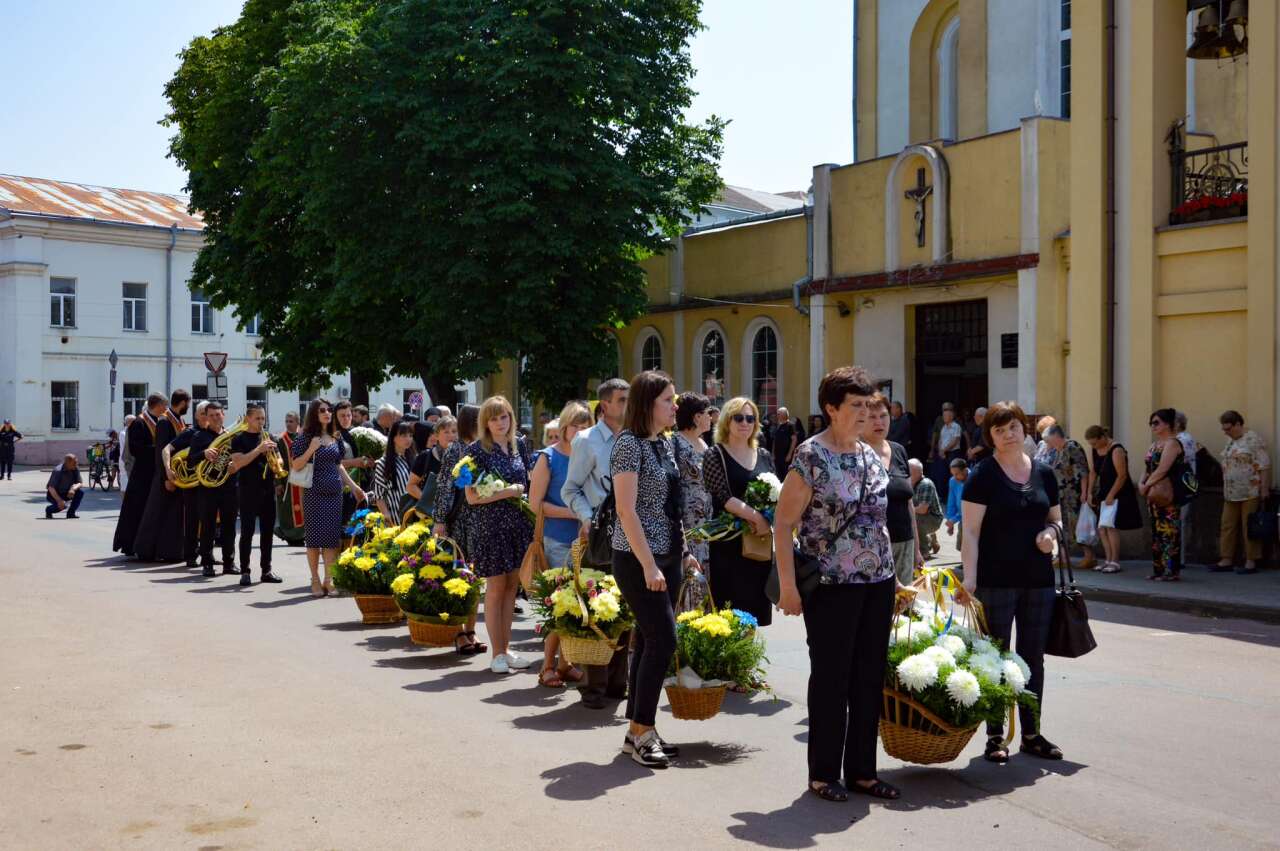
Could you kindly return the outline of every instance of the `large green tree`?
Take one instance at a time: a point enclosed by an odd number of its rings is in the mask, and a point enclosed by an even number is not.
[[[645,305],[640,259],[657,251],[717,189],[722,121],[693,126],[682,118],[692,98],[688,41],[699,28],[700,0],[248,0],[237,23],[191,42],[167,91],[173,155],[188,171],[192,205],[206,217],[207,235],[192,280],[217,304],[262,317],[264,371],[275,386],[299,386],[351,368],[376,383],[391,373],[421,375],[434,400],[452,403],[455,382],[491,373],[502,358],[523,358],[522,385],[532,397],[555,403],[582,392],[587,377],[604,374],[612,357],[611,330],[641,314]]]

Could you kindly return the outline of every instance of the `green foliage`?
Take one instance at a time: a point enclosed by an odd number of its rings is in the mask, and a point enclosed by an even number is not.
[[[720,680],[749,687],[762,682],[764,673],[763,665],[767,660],[764,643],[751,616],[737,610],[725,609],[704,614],[701,609],[681,614],[676,621],[677,649],[669,672],[675,674],[680,668],[689,667],[704,680]]]
[[[405,612],[440,620],[447,623],[463,620],[476,611],[483,582],[448,548],[438,546],[438,540],[428,538],[416,554],[408,555],[401,563],[401,574],[405,579],[398,578],[392,588],[401,609]]]
[[[592,611],[592,622],[611,640],[615,640],[634,624],[634,618],[613,577],[601,571],[592,569],[580,569],[576,586],[572,568],[561,567],[546,570],[534,577],[530,598],[536,620],[535,633],[544,636],[553,632],[564,635],[598,640],[599,635],[588,625],[578,601],[582,600]]]
[[[235,304],[239,317],[262,316],[263,368],[274,386],[295,386],[352,368],[377,383],[391,373],[422,375],[434,400],[452,401],[454,382],[494,372],[500,359],[525,356],[521,384],[533,397],[557,403],[574,395],[612,358],[611,330],[639,315],[646,307],[639,258],[657,251],[716,190],[723,121],[689,126],[682,117],[692,98],[688,40],[699,28],[700,0],[492,0],[248,0],[237,23],[190,43],[167,90],[173,156],[188,170],[192,202],[207,218],[206,245],[194,268],[192,284],[205,290],[219,307]]]
[[[390,584],[400,571],[400,563],[406,552],[414,552],[415,546],[409,546],[408,539],[399,537],[402,531],[413,530],[418,538],[431,536],[428,527],[422,522],[412,524],[403,530],[398,526],[389,526],[380,513],[363,509],[353,517],[351,530],[356,542],[342,553],[336,564],[331,567],[332,578],[336,587],[353,594],[391,594]]]

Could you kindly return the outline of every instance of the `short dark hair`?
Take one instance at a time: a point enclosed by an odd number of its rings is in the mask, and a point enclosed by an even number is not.
[[[190,393],[184,389],[180,388],[172,391],[170,398],[170,404],[175,406],[184,401],[190,401],[192,397]]]
[[[707,411],[710,406],[710,399],[704,395],[692,392],[688,392],[680,394],[677,406],[676,426],[679,431],[694,427],[694,420],[697,415]]]
[[[1065,438],[1066,435],[1064,430],[1061,425],[1055,423],[1055,424],[1047,428],[1044,433],[1045,436],[1060,437]]]
[[[1167,424],[1170,428],[1174,428],[1176,423],[1177,413],[1175,409],[1171,408],[1162,408],[1154,411],[1149,418],[1149,420],[1153,418],[1157,419]]]
[[[649,438],[652,434],[652,409],[655,402],[673,382],[670,376],[663,372],[655,370],[648,370],[636,375],[629,386],[629,394],[624,416],[624,427],[640,438]]]
[[[615,393],[629,390],[631,386],[628,382],[620,378],[613,378],[603,381],[597,388],[597,399],[601,401],[611,401]]]
[[[1095,424],[1087,428],[1084,435],[1087,441],[1102,439],[1110,435],[1109,430],[1105,426]]]
[[[995,428],[1005,426],[1016,420],[1022,426],[1024,434],[1028,431],[1026,414],[1016,401],[995,402],[989,407],[982,426],[984,443],[991,448],[997,446],[991,434]]]
[[[206,411],[211,409],[224,410],[224,409],[220,402],[213,400],[207,400],[205,405]]]
[[[1242,415],[1237,410],[1228,410],[1220,415],[1219,420],[1222,425],[1243,425],[1245,421]]]
[[[149,395],[147,399],[146,406],[148,409],[160,404],[168,404],[168,399],[164,394],[156,392]]]
[[[955,470],[956,469],[967,469],[968,467],[967,462],[962,458],[954,458],[949,464],[949,469]]]
[[[361,414],[366,417],[369,415],[369,408],[365,405],[355,405],[352,412]]]
[[[877,390],[875,382],[866,369],[859,366],[843,366],[828,372],[820,382],[818,390],[818,400],[819,406],[825,417],[827,406],[838,409],[848,395],[871,397]]]
[[[878,406],[883,407],[885,411],[891,413],[891,402],[881,391],[877,390],[872,396],[868,408],[873,409]]]

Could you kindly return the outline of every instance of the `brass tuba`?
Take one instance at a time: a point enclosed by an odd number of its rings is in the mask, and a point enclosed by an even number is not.
[[[270,449],[265,456],[265,460],[268,468],[275,479],[284,479],[288,477],[288,473],[281,458],[278,447],[274,439],[264,427],[262,434],[262,442],[270,444]]]
[[[225,484],[231,473],[230,467],[231,455],[230,443],[234,436],[245,430],[247,425],[242,418],[231,428],[218,435],[209,447],[218,453],[217,459],[211,462],[206,459],[201,460],[196,468],[196,476],[200,485],[209,488],[215,488]]]
[[[185,448],[172,454],[170,460],[170,468],[176,476],[174,484],[181,489],[188,489],[196,487],[199,483],[196,470],[192,469],[188,462],[189,448]]]

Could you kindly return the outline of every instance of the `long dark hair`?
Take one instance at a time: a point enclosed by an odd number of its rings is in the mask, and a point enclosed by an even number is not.
[[[465,445],[476,441],[480,408],[475,405],[465,404],[459,408],[457,419],[458,437]]]
[[[334,412],[334,405],[328,400],[324,398],[316,398],[309,405],[307,409],[302,430],[304,435],[309,438],[317,437],[323,433],[336,437],[337,433],[336,416]],[[332,414],[327,428],[322,426],[319,419],[321,405],[327,407]]]
[[[394,481],[396,473],[395,459],[396,455],[395,446],[395,438],[401,434],[408,434],[412,439],[415,425],[410,421],[400,419],[389,429],[386,448],[383,460],[383,472],[389,481]],[[411,466],[415,454],[412,440],[403,457]]]
[[[657,400],[673,382],[670,376],[663,372],[654,369],[637,374],[632,380],[624,416],[624,426],[636,436],[642,438],[649,438],[653,432],[652,419],[654,405]]]

